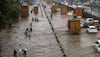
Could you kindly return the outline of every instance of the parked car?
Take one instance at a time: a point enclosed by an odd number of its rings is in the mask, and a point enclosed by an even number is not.
[[[89,23],[93,23],[93,18],[86,18],[86,21],[84,22]]]
[[[100,29],[100,24],[97,24],[96,26],[99,31]]]
[[[94,47],[96,51],[96,52],[100,52],[100,40],[96,40],[94,46]]]
[[[92,25],[92,23],[86,22],[83,24],[84,29],[85,28],[87,28]]]
[[[83,25],[84,28],[88,28],[89,26],[93,25],[93,18],[86,18],[86,19]]]
[[[99,20],[93,20],[93,25],[95,25],[99,24]]]
[[[97,33],[97,29],[96,26],[89,26],[86,31],[88,33]]]

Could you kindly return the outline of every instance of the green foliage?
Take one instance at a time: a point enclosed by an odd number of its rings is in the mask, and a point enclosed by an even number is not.
[[[19,7],[16,2],[15,2],[12,0],[0,0],[0,28],[2,28],[9,24],[15,23],[15,21],[18,21],[19,11],[20,11]]]

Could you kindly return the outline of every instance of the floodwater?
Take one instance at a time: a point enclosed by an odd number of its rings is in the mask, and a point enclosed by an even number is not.
[[[59,43],[57,43],[55,36],[51,28],[49,23],[43,10],[43,7],[41,7],[41,10],[39,7],[39,13],[35,17],[34,13],[30,13],[28,18],[23,20],[21,19],[19,23],[17,25],[17,27],[16,27],[11,30],[12,29],[4,30],[1,32],[0,33],[0,57],[13,57],[13,50],[16,49],[17,51],[17,56],[20,57],[24,57],[22,53],[19,52],[19,49],[23,49],[24,47],[27,48],[27,57],[63,57],[61,50],[59,46]],[[58,39],[66,55],[66,57],[99,57],[100,55],[100,53],[96,53],[95,49],[93,48],[94,42],[98,39],[98,35],[100,34],[98,30],[98,33],[94,34],[90,34],[86,33],[86,28],[82,28],[80,34],[78,35],[73,35],[69,33],[67,27],[67,23],[68,19],[64,16],[61,16],[60,13],[56,13],[58,14],[53,14],[53,16],[52,20],[50,20],[52,24]],[[25,30],[25,29],[30,27],[29,24],[32,23],[32,25],[33,33],[32,31],[31,36],[30,38],[25,36],[24,34]],[[39,20],[39,22],[35,22],[35,21],[32,22],[32,17],[35,18],[37,16],[37,17]],[[47,10],[50,8],[47,8],[45,9],[47,14],[48,14],[49,20],[50,18],[50,11]],[[33,7],[34,6],[30,6],[29,13]],[[47,7],[51,5],[46,5]],[[43,12],[41,12],[42,10]]]

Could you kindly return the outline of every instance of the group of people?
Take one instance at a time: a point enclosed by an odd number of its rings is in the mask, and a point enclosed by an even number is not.
[[[31,36],[32,30],[33,32],[32,27],[32,23],[34,21],[38,22],[39,20],[36,18],[32,18],[32,21],[29,25],[31,27],[27,28],[26,28],[25,32],[25,36],[29,37],[30,39]]]
[[[38,22],[39,21],[38,18],[32,18],[32,23],[33,21]]]
[[[39,21],[38,18],[34,17],[36,18],[32,18],[32,23],[33,21],[38,22]],[[32,14],[32,9],[31,12]]]
[[[30,38],[31,37],[32,29],[32,23],[30,23],[30,27],[28,28],[26,28],[25,32],[25,36],[29,37]]]
[[[21,49],[19,49],[20,54],[21,52],[25,57],[27,54],[27,49],[25,48]],[[15,49],[13,53],[14,57],[17,57],[18,53],[17,49],[16,51]]]
[[[36,18],[32,18],[32,22],[29,24],[29,28],[26,28],[25,31],[25,36],[30,38],[31,36],[32,30],[33,32],[32,27],[32,23],[33,21],[38,22],[39,21],[38,18],[34,17]],[[25,48],[21,49],[19,49],[19,52],[23,54],[25,57],[27,54],[27,49]],[[17,57],[18,53],[18,52],[15,48],[13,53],[14,57]],[[31,12],[32,14],[32,11]]]

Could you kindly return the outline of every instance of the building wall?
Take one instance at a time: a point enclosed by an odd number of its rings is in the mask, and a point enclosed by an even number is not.
[[[100,0],[94,0],[93,3],[95,5],[100,5]]]

